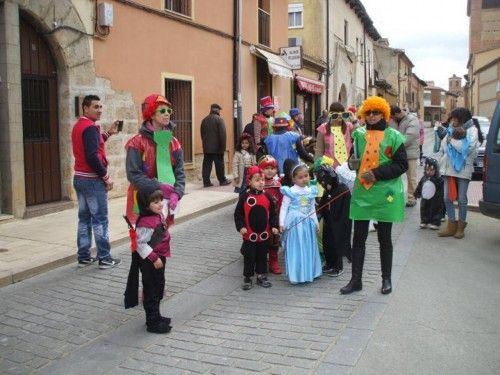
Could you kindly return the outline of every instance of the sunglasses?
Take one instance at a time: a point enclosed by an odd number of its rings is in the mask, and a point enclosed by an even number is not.
[[[349,112],[330,112],[329,114],[329,118],[333,120],[335,120],[339,118],[340,116],[343,120],[347,120],[350,119],[351,115],[351,113]]]
[[[167,114],[171,115],[173,113],[173,109],[171,108],[162,108],[156,111],[160,113],[161,114],[169,113]]]
[[[375,115],[373,116],[381,115],[382,113],[381,111],[377,110],[369,110],[364,112],[365,116],[366,116]]]

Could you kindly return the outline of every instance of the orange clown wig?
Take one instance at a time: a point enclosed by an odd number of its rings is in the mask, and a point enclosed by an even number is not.
[[[376,96],[370,96],[363,102],[359,112],[360,117],[365,118],[365,112],[373,110],[377,110],[381,111],[385,120],[389,122],[390,116],[390,106],[388,102],[384,98]]]

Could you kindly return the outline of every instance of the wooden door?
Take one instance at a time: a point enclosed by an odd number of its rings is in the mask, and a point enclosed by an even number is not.
[[[26,201],[27,206],[61,200],[60,158],[59,151],[57,75],[56,67],[48,46],[42,36],[25,20],[21,18],[20,23],[21,66],[22,94],[22,112]]]

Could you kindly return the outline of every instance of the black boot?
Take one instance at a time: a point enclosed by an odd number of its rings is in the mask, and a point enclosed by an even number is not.
[[[365,248],[352,248],[352,275],[351,279],[347,285],[340,289],[340,294],[350,294],[356,291],[362,291],[362,275],[364,262],[365,252]]]
[[[384,294],[390,294],[392,290],[391,278],[383,278],[382,280],[382,284],[381,293]]]
[[[147,331],[153,333],[167,333],[171,331],[171,327],[168,322],[165,320],[169,318],[164,318],[160,315],[159,304],[159,300],[156,305],[146,310],[146,321]]]
[[[387,244],[384,248],[380,248],[381,269],[382,273],[382,281],[381,294],[390,294],[392,290],[391,276],[392,268],[393,249],[392,244]]]

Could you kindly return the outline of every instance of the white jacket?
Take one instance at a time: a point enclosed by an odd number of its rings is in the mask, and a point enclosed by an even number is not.
[[[470,143],[469,144],[466,162],[461,171],[457,172],[453,167],[449,159],[447,149],[447,140],[448,136],[445,136],[441,143],[440,151],[439,152],[441,156],[440,161],[440,173],[444,176],[452,176],[470,180],[473,172],[473,162],[477,156],[478,142],[478,132],[475,126],[473,125],[467,128],[466,132],[466,136]],[[461,151],[463,140],[451,139],[450,143],[457,151]]]

